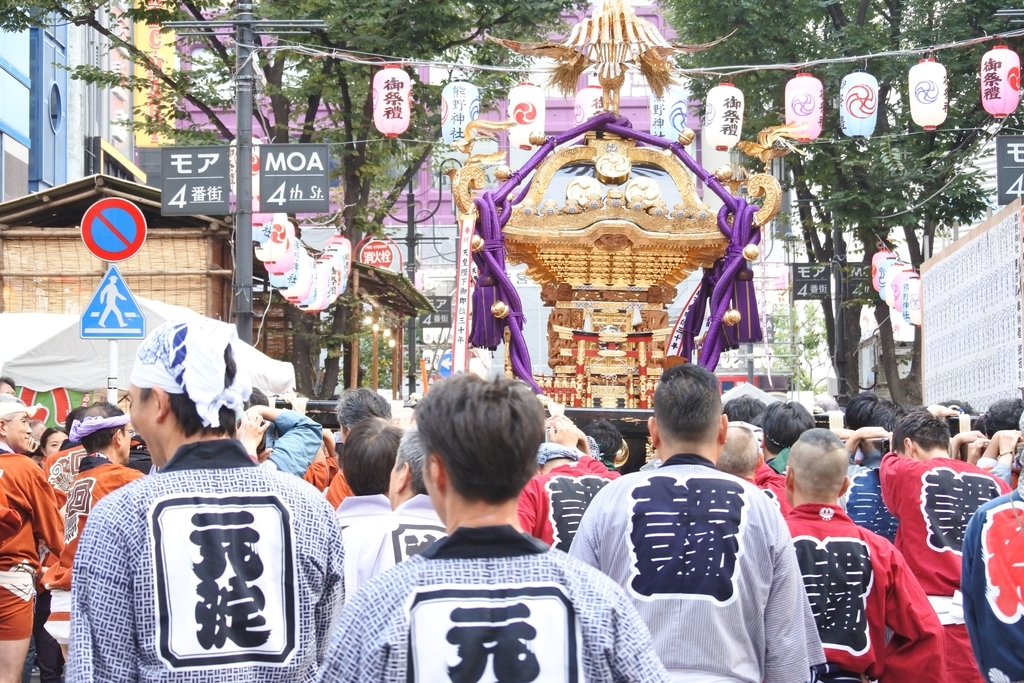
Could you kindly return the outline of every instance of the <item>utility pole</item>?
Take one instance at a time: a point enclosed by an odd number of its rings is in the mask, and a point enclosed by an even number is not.
[[[291,35],[306,34],[312,29],[326,29],[326,24],[319,20],[255,20],[253,15],[254,7],[252,0],[237,0],[235,19],[220,19],[205,21],[178,21],[164,23],[165,28],[180,30],[179,37],[226,38],[219,30],[234,30],[235,54],[236,143],[237,147],[235,232],[233,289],[235,322],[239,339],[251,345],[253,336],[253,269],[254,247],[252,237],[252,126],[255,73],[255,35]]]
[[[235,268],[233,284],[235,307],[235,322],[239,339],[248,344],[252,344],[253,328],[253,252],[252,229],[252,129],[254,43],[252,5],[248,0],[239,0],[236,22],[236,112],[237,140],[235,238]]]
[[[416,246],[417,242],[415,198],[412,181],[410,180],[408,192],[407,207],[407,234],[406,238],[407,252],[407,272],[410,281],[415,288],[416,260]],[[407,334],[408,338],[409,357],[408,388],[410,397],[416,392],[416,369],[417,365],[416,342],[416,330],[417,316],[414,314],[409,317]]]
[[[836,340],[836,358],[835,367],[837,374],[837,392],[839,397],[849,397],[849,388],[846,383],[847,353],[846,342],[844,301],[846,297],[846,276],[845,272],[846,258],[846,248],[839,222],[834,220],[833,229],[833,268],[836,288],[834,325]]]

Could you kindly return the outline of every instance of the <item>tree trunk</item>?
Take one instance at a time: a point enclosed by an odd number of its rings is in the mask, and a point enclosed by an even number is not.
[[[292,356],[296,379],[296,392],[301,395],[309,397],[313,396],[313,387],[318,368],[314,365],[311,344],[311,339],[313,331],[313,318],[300,310],[295,305],[285,305],[286,317],[291,325],[292,339]]]
[[[341,339],[345,331],[349,317],[349,307],[340,304],[335,307],[327,358],[325,362],[324,377],[319,398],[325,399],[331,397],[336,391],[339,381],[342,354]]]
[[[881,345],[881,356],[880,360],[891,400],[902,405],[907,403],[907,397],[904,390],[904,385],[899,376],[892,326],[889,317],[889,307],[883,302],[879,301],[875,303],[874,314],[879,326],[879,333]]]

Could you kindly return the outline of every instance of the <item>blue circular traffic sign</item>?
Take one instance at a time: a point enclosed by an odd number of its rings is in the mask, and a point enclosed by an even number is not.
[[[443,378],[447,378],[451,376],[452,372],[452,352],[449,350],[443,354],[440,360],[438,370],[439,375]]]
[[[146,239],[147,227],[145,218],[138,206],[130,201],[119,198],[105,198],[94,203],[84,214],[81,226],[81,234],[86,247],[95,257],[108,262],[118,262],[133,257],[141,248]]]

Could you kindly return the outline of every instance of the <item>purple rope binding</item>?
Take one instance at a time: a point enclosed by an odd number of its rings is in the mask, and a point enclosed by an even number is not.
[[[484,248],[473,257],[480,273],[479,295],[474,294],[473,331],[470,342],[479,346],[496,346],[505,325],[510,329],[509,352],[513,373],[537,392],[543,393],[532,377],[532,365],[523,334],[524,315],[521,300],[505,269],[505,251],[502,230],[510,218],[513,204],[509,197],[557,146],[595,130],[604,131],[654,147],[670,149],[676,157],[725,203],[718,215],[718,227],[730,241],[724,256],[705,272],[700,291],[684,322],[683,355],[691,359],[696,337],[703,325],[705,310],[710,302],[711,318],[699,360],[701,365],[713,371],[723,350],[736,343],[737,335],[725,333],[722,319],[733,298],[740,298],[736,289],[740,273],[746,270],[743,247],[760,242],[760,229],[752,223],[758,207],[728,192],[717,179],[686,153],[682,145],[632,129],[630,122],[611,113],[603,113],[566,132],[548,139],[522,168],[517,171],[495,191],[487,192],[475,200],[478,211],[477,233],[484,239]],[[752,297],[744,297],[743,305],[738,302],[745,321],[752,321],[741,335],[743,342],[760,340],[757,306]],[[490,310],[490,303],[504,301],[511,311],[505,320],[496,320]],[[516,205],[524,199],[529,189],[528,183],[515,198]]]

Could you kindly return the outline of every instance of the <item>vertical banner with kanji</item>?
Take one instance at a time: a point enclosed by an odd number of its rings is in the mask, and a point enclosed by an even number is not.
[[[471,242],[475,227],[476,216],[461,216],[459,222],[459,233],[457,251],[457,271],[455,296],[453,300],[453,320],[452,375],[467,371],[468,364],[470,317],[470,296],[472,271]]]

